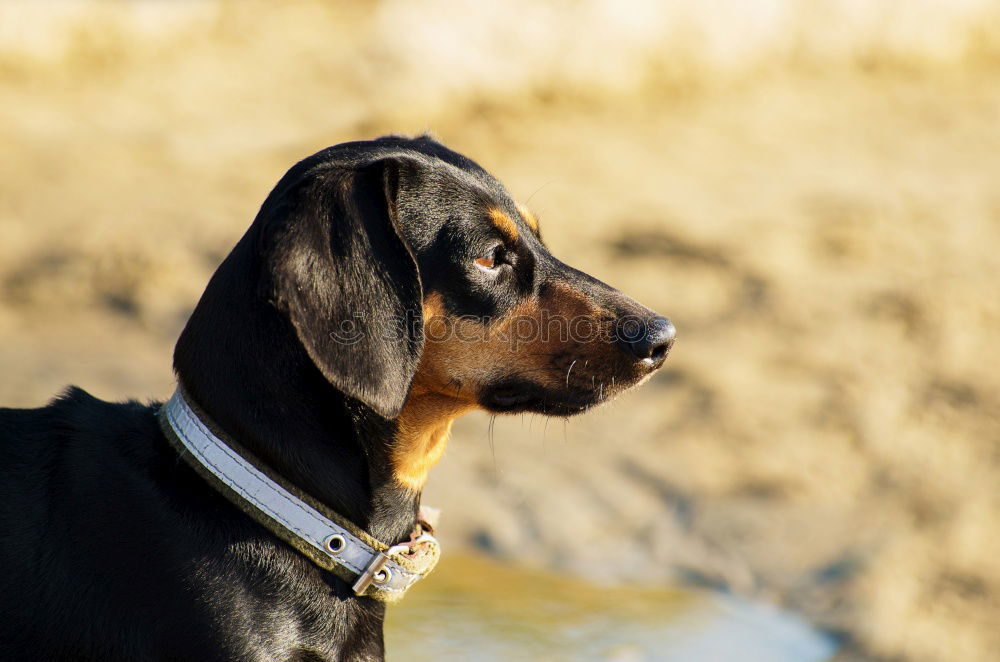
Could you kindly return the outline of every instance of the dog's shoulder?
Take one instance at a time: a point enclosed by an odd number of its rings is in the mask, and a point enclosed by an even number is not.
[[[133,401],[117,403],[101,400],[77,387],[70,387],[43,407],[30,409],[0,408],[0,477],[4,486],[19,485],[26,489],[43,489],[44,484],[53,480],[61,483],[67,479],[66,473],[80,474],[100,483],[100,474],[108,477],[129,465],[148,464],[168,448],[156,421],[156,405],[146,405]]]

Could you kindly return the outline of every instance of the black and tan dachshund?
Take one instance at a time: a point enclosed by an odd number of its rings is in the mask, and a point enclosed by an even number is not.
[[[479,165],[426,136],[413,139],[393,136],[327,148],[295,165],[269,194],[253,224],[215,272],[176,344],[173,367],[189,398],[224,431],[282,478],[381,541],[404,541],[414,528],[427,471],[441,457],[453,418],[474,409],[566,416],[585,411],[647,378],[661,366],[674,339],[673,325],[620,292],[552,257],[540,237],[537,220]],[[74,387],[42,409],[0,409],[0,660],[189,661],[382,660],[384,603],[353,593],[348,582],[320,568],[238,508],[188,465],[166,439],[157,415],[161,404],[105,403]]]

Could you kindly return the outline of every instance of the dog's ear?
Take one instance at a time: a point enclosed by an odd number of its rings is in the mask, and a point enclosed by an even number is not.
[[[402,234],[397,209],[402,169],[412,174],[418,166],[405,158],[387,158],[363,165],[320,164],[295,177],[291,170],[262,207],[259,253],[265,271],[262,280],[263,294],[289,318],[303,347],[327,380],[347,395],[364,403],[386,418],[396,418],[402,408],[418,366],[423,346],[421,285],[415,259]]]

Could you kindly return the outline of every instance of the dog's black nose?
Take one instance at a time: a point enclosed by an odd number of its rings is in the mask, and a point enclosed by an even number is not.
[[[675,326],[667,319],[662,317],[656,317],[642,322],[631,320],[620,327],[620,343],[637,358],[643,360],[648,360],[655,365],[662,363],[673,344],[676,334]]]

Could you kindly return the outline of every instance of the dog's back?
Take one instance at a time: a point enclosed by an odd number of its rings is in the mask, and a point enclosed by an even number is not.
[[[0,605],[0,660],[28,660],[72,659],[137,660],[157,657],[201,638],[201,633],[188,631],[180,638],[173,615],[190,613],[194,606],[177,579],[182,573],[164,573],[164,566],[176,541],[158,540],[159,532],[176,528],[170,520],[183,516],[169,506],[170,500],[156,479],[179,461],[160,438],[153,409],[133,402],[121,404],[103,402],[74,387],[45,407],[37,409],[0,409],[0,583],[5,588]]]

